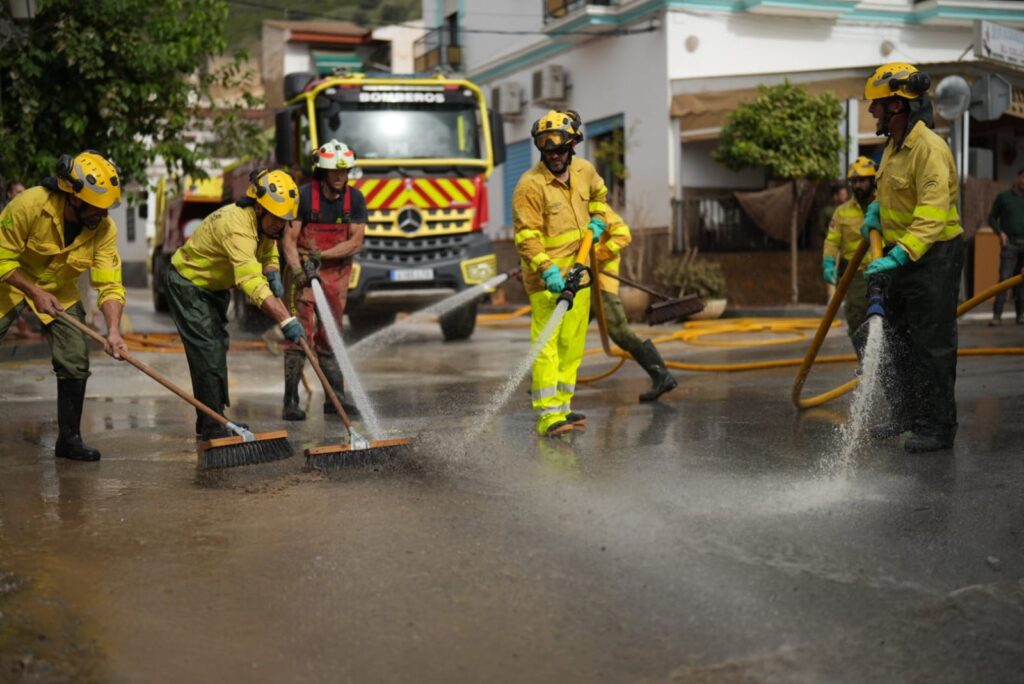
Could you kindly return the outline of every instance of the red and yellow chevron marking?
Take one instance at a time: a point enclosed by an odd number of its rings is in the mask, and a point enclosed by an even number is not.
[[[472,204],[475,196],[475,187],[472,179],[458,178],[402,179],[384,179],[364,178],[353,183],[365,196],[368,210],[395,209],[410,205],[423,209],[467,208]]]

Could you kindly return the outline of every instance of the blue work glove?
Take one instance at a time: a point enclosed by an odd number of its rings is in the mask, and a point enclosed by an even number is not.
[[[869,240],[869,230],[876,230],[880,232],[882,229],[880,219],[880,207],[878,201],[873,201],[868,206],[865,212],[865,216],[860,229],[861,236],[865,240]]]
[[[598,216],[595,216],[590,218],[587,228],[593,232],[593,238],[594,242],[598,241],[606,228],[607,224],[604,219]]]
[[[823,274],[825,282],[831,285],[835,285],[837,282],[837,270],[835,257],[829,256],[823,258],[822,266],[823,270]]]
[[[891,249],[887,255],[871,262],[865,272],[868,277],[898,268],[906,265],[910,260],[909,255],[900,245],[896,245]]]
[[[293,316],[280,322],[280,327],[286,339],[291,342],[297,344],[305,337],[305,331],[303,327],[296,317]]]
[[[284,287],[280,271],[268,271],[265,275],[271,290],[275,297],[282,298],[284,295]]]
[[[545,282],[548,291],[554,293],[561,293],[565,288],[565,281],[557,265],[552,264],[546,269],[541,274]]]

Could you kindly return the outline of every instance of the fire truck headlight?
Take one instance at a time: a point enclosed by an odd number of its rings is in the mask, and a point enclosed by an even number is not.
[[[461,269],[464,281],[469,285],[475,285],[486,281],[497,275],[497,260],[495,255],[488,255],[461,262]]]

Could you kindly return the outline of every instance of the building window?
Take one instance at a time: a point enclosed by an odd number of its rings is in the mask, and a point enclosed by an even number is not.
[[[456,70],[461,69],[462,65],[458,26],[458,16],[456,12],[446,17],[444,24],[428,32],[414,43],[414,53],[415,71],[420,72],[426,72],[441,68]]]
[[[625,158],[626,137],[623,114],[587,123],[584,127],[584,136],[590,140],[590,158],[608,188],[608,201],[616,211],[622,212],[626,202],[626,181],[628,174]]]

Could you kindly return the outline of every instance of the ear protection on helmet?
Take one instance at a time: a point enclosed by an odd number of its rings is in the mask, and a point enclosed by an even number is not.
[[[70,155],[64,154],[59,157],[56,168],[58,178],[68,183],[76,194],[82,191],[84,187],[84,181],[75,177],[71,174],[74,158]]]
[[[904,78],[899,79],[895,78],[889,80],[889,86],[892,91],[896,91],[902,86],[906,86],[906,89],[915,94],[919,95],[924,93],[929,90],[931,83],[929,75],[923,72],[917,71]]]

